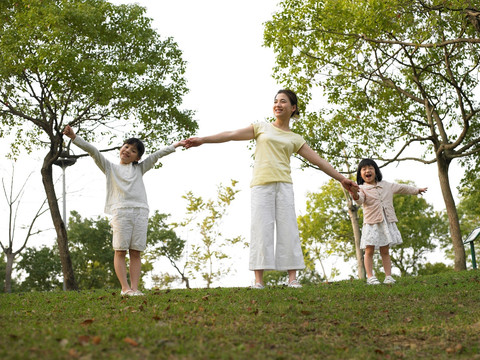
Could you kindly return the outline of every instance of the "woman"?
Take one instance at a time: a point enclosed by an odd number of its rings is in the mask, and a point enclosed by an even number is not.
[[[273,110],[276,120],[272,123],[256,123],[245,128],[204,137],[193,137],[186,140],[185,148],[199,146],[205,143],[219,143],[255,139],[256,143],[253,176],[251,183],[251,235],[249,268],[255,272],[255,284],[253,288],[264,289],[263,276],[264,270],[271,270],[288,271],[289,281],[288,286],[297,288],[302,286],[296,279],[296,271],[305,268],[294,207],[294,196],[291,175],[290,158],[294,151],[316,166],[328,175],[337,180],[350,192],[356,193],[358,185],[337,172],[332,166],[309,147],[301,136],[291,131],[290,126],[290,120],[299,116],[296,94],[289,90],[281,90],[275,95]],[[276,247],[275,244],[275,226],[276,228]]]

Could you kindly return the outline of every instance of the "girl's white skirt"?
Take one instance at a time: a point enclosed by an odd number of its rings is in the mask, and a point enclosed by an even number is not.
[[[402,243],[402,238],[400,233],[395,222],[387,222],[385,214],[384,214],[382,223],[370,224],[364,224],[362,230],[360,248],[364,249],[368,246],[374,246],[377,251],[380,247],[387,246],[393,247]]]

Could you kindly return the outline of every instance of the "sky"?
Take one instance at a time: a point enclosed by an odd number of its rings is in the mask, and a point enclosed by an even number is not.
[[[173,37],[183,52],[183,58],[187,63],[186,77],[190,91],[184,98],[184,108],[194,110],[199,126],[198,136],[202,136],[245,127],[271,116],[274,96],[281,87],[272,77],[275,60],[272,49],[263,47],[263,22],[270,20],[277,7],[278,0],[246,0],[239,2],[220,0],[131,1],[117,0],[113,4],[136,3],[147,8],[146,15],[153,19],[153,27],[164,37]],[[231,142],[222,144],[206,144],[200,147],[174,153],[162,159],[163,168],[149,171],[144,177],[151,214],[156,210],[170,215],[171,222],[184,220],[186,202],[182,197],[188,190],[206,199],[215,199],[218,184],[229,185],[231,179],[237,180],[239,192],[222,222],[222,232],[227,237],[242,235],[248,242],[250,222],[250,181],[252,169],[252,151],[248,149],[248,142]],[[104,216],[105,184],[104,176],[90,158],[80,158],[76,164],[66,170],[67,211],[76,210],[84,217]],[[26,175],[32,173],[20,207],[18,225],[27,225],[42,200],[44,192],[41,180],[40,171],[43,154],[38,152],[30,155],[23,154],[15,165],[16,180],[19,187]],[[436,165],[423,165],[413,162],[390,166],[381,170],[386,180],[412,180],[420,187],[429,187],[425,198],[437,211],[445,208],[438,181]],[[297,215],[305,215],[306,192],[316,192],[330,177],[313,169],[301,170],[298,159],[292,158],[292,169]],[[236,251],[232,263],[234,272],[215,285],[228,286],[250,286],[254,275],[248,271],[248,250]],[[51,245],[55,243],[55,234],[48,212],[38,222],[41,229],[50,229],[30,240],[29,246]],[[2,141],[0,145],[0,176],[8,185],[12,172],[12,162],[4,157],[9,151],[8,142]],[[342,274],[338,279],[352,274],[353,263],[344,264],[343,260],[332,258],[325,266],[342,268]],[[6,203],[2,195],[0,202],[0,233],[5,235],[8,230]],[[454,163],[450,172],[452,188],[456,196],[462,172]],[[61,169],[56,167],[54,175],[57,179],[57,195],[62,195]],[[118,162],[118,153],[106,154],[109,161]],[[315,106],[325,106],[325,99],[314,99]],[[16,244],[22,239],[22,231],[18,230]],[[194,234],[184,234],[188,242]],[[168,260],[158,265],[159,272]],[[76,155],[82,152],[72,147]],[[0,239],[6,244],[6,236]]]

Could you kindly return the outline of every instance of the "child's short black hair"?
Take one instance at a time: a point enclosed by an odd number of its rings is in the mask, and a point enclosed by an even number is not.
[[[361,169],[364,167],[369,166],[373,166],[375,170],[375,180],[378,182],[382,181],[383,176],[378,166],[374,160],[366,158],[367,159],[362,159],[359,164],[357,170],[357,184],[361,186],[364,182],[363,178],[361,176]]]
[[[125,140],[123,144],[123,145],[127,144],[129,145],[133,145],[136,147],[138,154],[138,156],[140,159],[143,155],[145,151],[145,147],[143,143],[140,139],[136,138],[130,138],[126,140]]]

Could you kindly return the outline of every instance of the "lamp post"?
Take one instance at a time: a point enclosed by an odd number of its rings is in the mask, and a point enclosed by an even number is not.
[[[65,169],[69,166],[75,164],[76,160],[75,158],[69,158],[69,152],[68,150],[66,151],[62,151],[62,152],[59,157],[54,163],[56,165],[61,167],[62,169],[63,191],[63,218],[65,229],[67,226],[66,203],[66,182]],[[65,280],[64,278],[63,285],[63,289],[65,292],[66,288]]]
[[[62,169],[63,191],[63,220],[66,226],[67,221],[66,216],[66,183],[65,170],[67,167],[72,165],[76,163],[76,159],[74,158],[69,158],[69,151],[62,151],[62,152],[59,157],[54,163],[56,165],[61,167]]]

